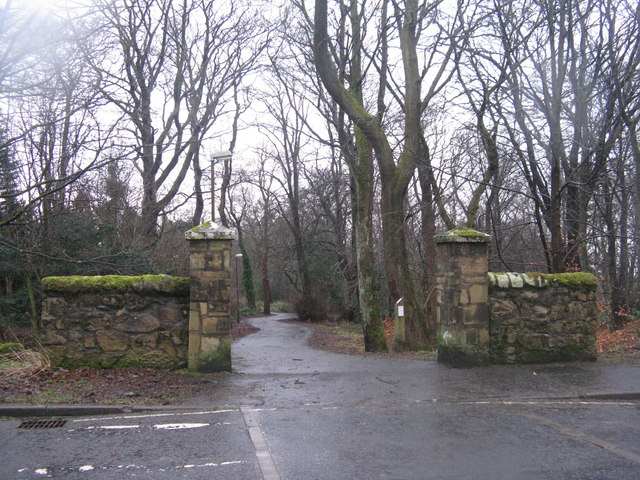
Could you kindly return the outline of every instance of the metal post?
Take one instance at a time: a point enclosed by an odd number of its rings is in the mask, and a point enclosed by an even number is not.
[[[215,222],[215,165],[218,161],[233,157],[232,156],[232,152],[227,150],[214,153],[211,156],[211,206],[212,210],[211,215],[211,220]]]
[[[238,261],[243,258],[243,254],[236,254],[235,258],[236,260],[236,293],[237,315],[237,323],[241,322],[240,321],[240,310],[239,295],[240,289],[239,276],[239,272]]]

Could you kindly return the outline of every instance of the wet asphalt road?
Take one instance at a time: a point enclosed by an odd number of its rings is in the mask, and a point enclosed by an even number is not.
[[[233,349],[234,374],[227,377],[213,395],[192,399],[185,411],[70,419],[62,429],[17,430],[18,420],[0,421],[0,479],[56,478],[61,479],[107,479],[130,478],[171,479],[544,479],[640,479],[640,402],[612,394],[640,392],[640,368],[633,366],[567,365],[500,367],[460,370],[429,362],[328,354],[304,346],[309,330],[302,325],[282,323],[275,317],[251,320],[262,330],[235,343]]]

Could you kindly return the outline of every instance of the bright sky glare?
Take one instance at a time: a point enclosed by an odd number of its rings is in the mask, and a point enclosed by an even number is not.
[[[23,8],[35,12],[50,12],[54,11],[59,10],[72,3],[70,0],[14,0],[11,2],[15,8]]]

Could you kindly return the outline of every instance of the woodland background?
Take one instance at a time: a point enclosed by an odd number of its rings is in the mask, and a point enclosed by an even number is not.
[[[470,227],[491,234],[490,269],[494,271],[594,272],[600,280],[599,301],[603,319],[614,330],[640,314],[640,151],[638,129],[640,98],[640,6],[631,0],[469,0],[447,1],[351,0],[282,2],[203,0],[98,0],[37,11],[7,0],[0,7],[0,325],[32,323],[39,315],[39,280],[46,276],[162,273],[187,275],[186,230],[211,218],[238,230],[237,250],[243,254],[241,284],[245,313],[271,310],[273,301],[291,304],[303,319],[361,321],[368,350],[385,350],[382,320],[401,295],[414,313],[407,348],[421,348],[434,342],[433,309],[434,233],[457,227]],[[232,157],[215,157],[220,150],[230,150]]]

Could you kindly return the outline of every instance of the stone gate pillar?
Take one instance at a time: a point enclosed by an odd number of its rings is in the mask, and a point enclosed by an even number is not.
[[[488,248],[489,236],[471,229],[459,228],[436,235],[437,261],[436,271],[437,279],[438,361],[461,367],[485,365],[490,364],[489,349],[488,267]]]
[[[185,237],[189,244],[190,260],[190,302],[189,325],[188,367],[189,371],[204,372],[231,371],[231,330],[232,324],[229,311],[230,289],[231,243],[236,237],[235,231],[220,226],[212,222],[207,222],[186,232]]]

